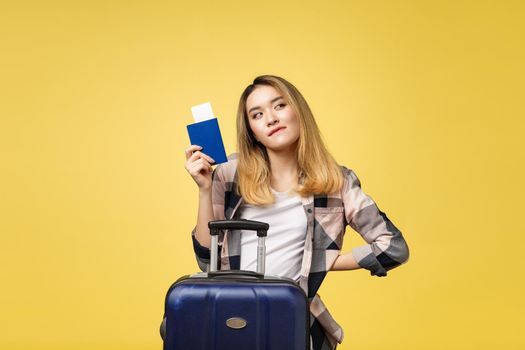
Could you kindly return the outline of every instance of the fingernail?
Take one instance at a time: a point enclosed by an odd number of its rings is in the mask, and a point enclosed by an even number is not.
[[[215,160],[214,159],[210,157],[211,162],[214,163],[215,163]]]

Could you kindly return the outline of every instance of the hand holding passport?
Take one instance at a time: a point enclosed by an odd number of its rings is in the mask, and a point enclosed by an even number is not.
[[[222,138],[219,127],[218,120],[213,114],[210,103],[209,102],[192,107],[192,112],[195,123],[187,125],[188,134],[192,145],[197,145],[202,147],[201,152],[209,156],[215,160],[214,164],[218,164],[227,162],[227,158]]]

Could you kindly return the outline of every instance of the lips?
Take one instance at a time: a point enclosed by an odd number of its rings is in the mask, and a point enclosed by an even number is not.
[[[269,133],[270,134],[267,136],[271,136],[275,133],[280,130],[285,129],[285,127],[279,127],[274,129]]]

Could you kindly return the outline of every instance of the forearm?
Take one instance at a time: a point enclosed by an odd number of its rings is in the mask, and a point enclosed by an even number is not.
[[[352,270],[362,268],[360,267],[350,251],[349,253],[342,254],[337,257],[331,269],[331,271]]]
[[[199,243],[201,245],[207,248],[210,248],[211,242],[211,237],[209,231],[208,222],[214,220],[213,208],[212,203],[212,194],[211,189],[207,190],[199,190],[199,205],[198,210],[197,223],[195,231],[195,237]]]

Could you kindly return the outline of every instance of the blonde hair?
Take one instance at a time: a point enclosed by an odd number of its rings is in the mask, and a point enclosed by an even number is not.
[[[270,188],[270,167],[268,155],[265,146],[256,140],[249,125],[246,104],[248,96],[259,86],[264,85],[271,86],[281,93],[283,97],[298,117],[300,133],[296,150],[300,177],[298,185],[293,190],[304,197],[314,194],[329,194],[339,191],[343,184],[343,177],[341,169],[324,145],[320,132],[312,113],[305,99],[295,86],[281,77],[270,75],[263,75],[255,78],[252,84],[246,87],[241,95],[238,107],[237,116],[238,175],[239,193],[247,203],[258,205],[274,203],[275,200]]]

